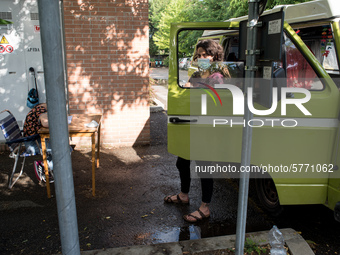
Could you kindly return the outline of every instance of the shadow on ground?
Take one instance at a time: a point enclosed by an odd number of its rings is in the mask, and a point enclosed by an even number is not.
[[[210,219],[198,225],[189,224],[184,222],[182,215],[197,209],[200,203],[200,180],[194,179],[192,184],[190,205],[184,206],[169,205],[163,203],[163,197],[169,194],[177,194],[179,185],[178,173],[175,167],[176,156],[167,153],[166,140],[166,131],[167,119],[166,112],[151,113],[151,146],[131,148],[109,149],[102,149],[100,157],[100,166],[96,172],[96,197],[92,197],[91,184],[91,155],[90,150],[75,150],[72,154],[72,160],[78,220],[79,238],[81,250],[90,250],[193,239],[232,234],[236,233],[238,189],[238,180],[219,179],[215,181],[214,195],[211,206],[212,214]],[[10,190],[6,188],[7,173],[13,164],[12,159],[8,158],[8,153],[0,153],[0,216],[1,220],[0,229],[0,254],[52,254],[61,253],[58,219],[54,189],[52,184],[52,199],[47,198],[45,185],[37,181],[33,169],[33,161],[41,159],[37,157],[28,159],[25,166],[25,173],[18,183]],[[254,195],[254,191],[251,186],[247,223],[247,232],[268,230],[275,224],[282,228],[290,227],[302,232],[303,236],[308,229],[307,238],[317,242],[329,242],[330,246],[337,245],[337,240],[330,240],[321,233],[331,227],[324,224],[334,224],[334,220],[328,217],[332,213],[322,206],[322,212],[317,218],[317,222],[308,227],[303,219],[311,209],[315,211],[315,207],[289,207],[285,214],[279,219],[275,219],[262,212]],[[327,215],[328,219],[326,223],[322,215]],[[325,249],[334,249],[324,245]],[[339,231],[333,231],[334,236]]]
[[[88,250],[183,240],[209,237],[219,234],[235,234],[236,213],[235,208],[228,208],[228,203],[237,201],[237,191],[224,180],[217,181],[214,198],[218,203],[212,206],[214,217],[199,226],[186,224],[182,219],[182,215],[196,209],[200,202],[200,184],[198,180],[193,180],[191,204],[185,207],[163,204],[163,197],[178,192],[179,182],[177,170],[175,166],[176,157],[167,152],[166,141],[166,121],[167,117],[165,112],[152,113],[151,122],[152,141],[150,146],[131,148],[109,149],[102,149],[100,157],[100,166],[96,173],[96,197],[91,196],[91,155],[90,150],[75,150],[72,154],[72,159],[80,245],[82,250]],[[1,178],[0,197],[1,204],[0,208],[1,226],[0,254],[53,254],[61,252],[57,212],[54,188],[52,183],[52,199],[47,199],[45,184],[37,181],[33,169],[33,162],[41,157],[27,158],[25,165],[25,173],[16,185],[10,190],[6,188],[7,174],[13,163],[12,159],[8,158],[8,153],[0,153],[0,159],[2,163],[0,167]],[[216,224],[223,219],[231,222],[226,225]],[[219,207],[228,209],[222,211]]]

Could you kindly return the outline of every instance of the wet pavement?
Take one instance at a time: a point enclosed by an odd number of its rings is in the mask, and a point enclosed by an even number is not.
[[[238,190],[238,179],[219,179],[215,181],[214,193],[211,205],[211,218],[199,224],[189,224],[182,219],[182,215],[197,209],[200,203],[200,182],[196,178],[192,182],[190,205],[165,204],[163,200],[164,196],[177,193],[179,189],[178,171],[175,166],[176,157],[167,152],[167,138],[166,134],[167,118],[166,111],[151,113],[151,146],[131,148],[106,148],[101,151],[100,167],[96,172],[96,197],[91,197],[91,183],[90,150],[80,150],[77,146],[72,155],[80,246],[82,251],[180,241],[227,235],[236,234]],[[0,254],[55,254],[61,252],[57,212],[55,197],[47,199],[44,184],[38,183],[33,172],[33,159],[27,159],[25,174],[11,191],[5,187],[8,169],[13,163],[6,153],[0,153],[0,180]],[[292,228],[300,232],[305,239],[315,242],[320,254],[339,254],[340,246],[338,241],[340,226],[332,217],[332,211],[323,206],[294,206],[286,207],[284,213],[278,218],[273,218],[262,210],[251,182],[250,188],[246,232],[269,230],[275,224],[280,228]],[[54,189],[52,184],[52,193],[54,196]]]
[[[223,179],[215,181],[215,191],[211,206],[212,213],[210,219],[201,224],[195,225],[184,222],[182,215],[197,209],[200,204],[200,183],[198,179],[192,180],[191,197],[191,203],[187,206],[164,204],[163,199],[167,194],[176,194],[179,190],[179,183],[178,172],[175,166],[176,157],[167,152],[166,141],[166,112],[151,113],[151,124],[152,142],[150,146],[132,148],[106,149],[101,150],[100,167],[96,172],[96,197],[91,197],[91,182],[90,151],[76,149],[72,154],[80,245],[82,250],[90,250],[185,240],[231,234],[236,233],[237,201],[238,194],[236,183]],[[0,227],[1,238],[0,247],[0,254],[54,254],[61,251],[57,212],[53,183],[52,186],[52,199],[47,199],[45,186],[37,181],[33,171],[33,161],[40,158],[33,157],[26,160],[25,173],[18,183],[10,190],[6,189],[7,172],[13,161],[8,158],[8,153],[1,153],[0,179],[0,215],[2,223]],[[256,206],[250,206],[248,213],[252,223],[248,225],[248,231],[268,230],[271,226],[259,212]]]

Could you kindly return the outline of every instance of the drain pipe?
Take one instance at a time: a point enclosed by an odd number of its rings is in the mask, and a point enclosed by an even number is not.
[[[50,133],[50,141],[53,153],[53,157],[55,184],[55,189],[62,250],[63,255],[80,255],[80,251],[78,231],[76,208],[73,180],[73,176],[69,144],[69,139],[64,80],[63,61],[62,36],[59,8],[59,1],[51,0],[38,0],[39,16],[41,31],[41,36],[46,94],[48,110],[48,117]]]

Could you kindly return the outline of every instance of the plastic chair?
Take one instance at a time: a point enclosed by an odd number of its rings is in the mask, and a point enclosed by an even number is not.
[[[16,120],[12,113],[8,110],[2,110],[0,114],[7,113],[6,117],[0,120],[0,126],[4,135],[7,144],[11,152],[10,157],[15,159],[14,167],[12,171],[9,175],[8,186],[11,189],[20,177],[22,175],[24,166],[25,160],[27,156],[33,156],[33,154],[29,154],[25,152],[22,152],[22,146],[25,141],[34,141],[38,142],[39,134],[27,137],[23,137],[22,133]],[[13,180],[16,170],[20,156],[23,158],[21,168],[19,174],[13,182]]]

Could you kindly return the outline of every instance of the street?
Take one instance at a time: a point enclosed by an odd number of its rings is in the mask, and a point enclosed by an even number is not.
[[[167,80],[168,78],[169,68],[165,67],[161,67],[163,68],[150,68],[150,76],[151,78],[159,80],[159,79],[163,79]],[[188,80],[188,71],[186,70],[181,69],[180,71],[179,69],[179,76],[183,78],[181,79],[185,79]]]

